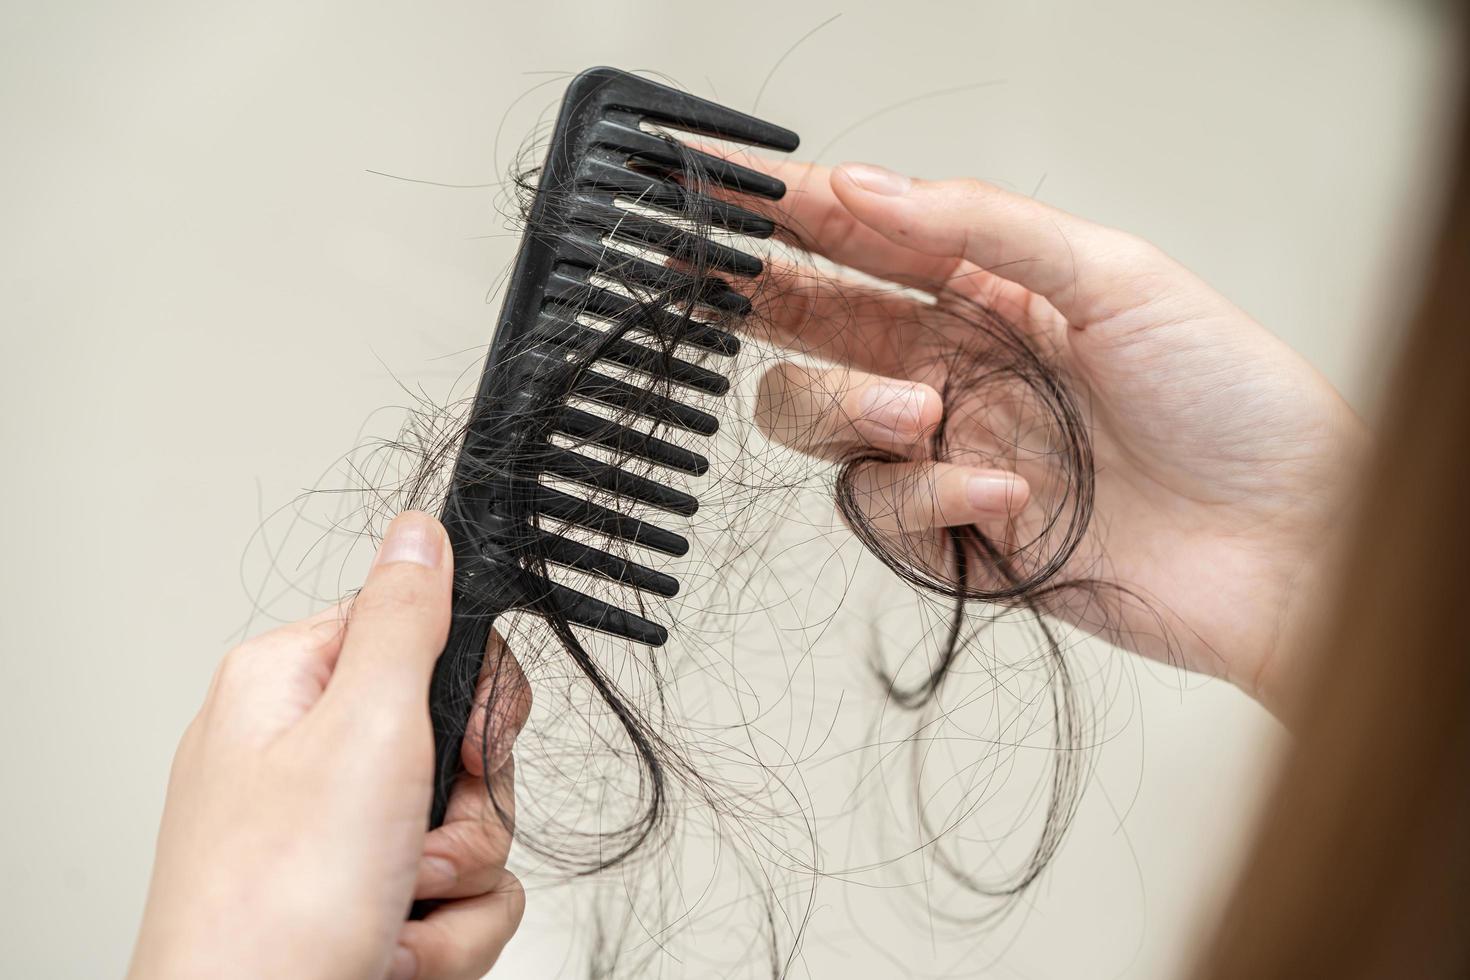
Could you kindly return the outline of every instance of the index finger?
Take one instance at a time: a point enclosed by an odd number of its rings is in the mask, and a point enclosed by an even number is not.
[[[974,179],[928,181],[911,178],[868,164],[844,164],[829,175],[834,196],[856,221],[897,246],[944,261],[963,260],[1020,285],[1049,301],[1073,326],[1084,326],[1146,303],[1160,275],[1178,275],[1163,253],[1135,236],[1090,222],[1035,200]]]
[[[1040,297],[1074,325],[1084,325],[1146,300],[1147,289],[1132,287],[1168,266],[1163,253],[1128,233],[1096,224],[1041,202],[974,179],[930,181],[912,179],[871,165],[847,163],[834,169],[803,162],[745,156],[741,162],[784,180],[789,190],[780,203],[763,205],[766,212],[784,224],[783,238],[804,249],[860,271],[935,294],[948,290],[993,307],[999,305],[1027,314],[1033,307],[1025,293]],[[1019,288],[1013,292],[997,286],[996,276]],[[1053,316],[1038,317],[1049,327]]]
[[[741,164],[774,176],[786,183],[787,193],[778,203],[741,196],[740,205],[759,211],[778,222],[777,237],[802,249],[864,273],[935,294],[948,288],[969,296],[969,281],[979,270],[958,256],[931,256],[897,244],[860,221],[833,192],[830,168],[803,161],[760,157],[738,150],[734,155]]]

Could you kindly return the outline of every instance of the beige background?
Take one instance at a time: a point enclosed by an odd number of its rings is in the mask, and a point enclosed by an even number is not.
[[[463,185],[498,181],[567,73],[598,62],[662,72],[695,91],[761,113],[802,132],[808,153],[826,162],[866,158],[927,175],[976,174],[1154,239],[1270,325],[1370,411],[1430,199],[1450,41],[1432,6],[1383,0],[884,3],[600,4],[167,3],[94,4],[0,1],[0,335],[3,339],[0,613],[0,755],[4,768],[0,973],[29,977],[100,977],[121,973],[141,906],[169,758],[215,663],[259,603],[262,518],[320,479],[379,407],[403,403],[402,381],[443,398],[465,361],[440,359],[485,343],[494,313],[486,301],[511,253],[493,188],[451,189],[384,178],[369,170]],[[1159,669],[1139,669],[1071,841],[1002,947],[983,954],[991,976],[1174,977],[1232,862],[1276,730],[1261,711],[1231,690]],[[555,900],[533,907],[498,976],[551,976],[571,941]],[[844,954],[843,920],[827,917],[807,963],[810,975],[893,976],[893,960]],[[367,422],[369,432],[392,433],[392,410]]]

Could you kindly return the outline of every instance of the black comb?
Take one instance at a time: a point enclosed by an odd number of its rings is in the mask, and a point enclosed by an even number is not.
[[[460,770],[460,748],[493,619],[511,609],[558,616],[572,624],[659,647],[668,637],[664,627],[628,610],[560,585],[539,573],[550,563],[625,585],[636,603],[638,591],[672,597],[679,585],[671,576],[545,527],[571,525],[605,538],[677,557],[689,549],[682,535],[615,509],[620,500],[686,517],[698,508],[694,497],[618,465],[630,459],[697,476],[709,467],[704,456],[645,431],[660,428],[712,436],[716,418],[688,402],[725,393],[728,379],[700,362],[736,354],[739,342],[720,325],[749,311],[751,303],[723,277],[753,277],[763,270],[760,260],[700,233],[706,228],[755,237],[772,235],[774,223],[760,214],[700,191],[702,184],[777,201],[786,191],[782,181],[677,143],[663,129],[784,151],[798,147],[796,133],[634,75],[603,66],[578,74],[565,94],[442,514],[457,564],[451,633],[434,673],[430,697],[436,754],[431,826],[442,824],[448,795]],[[581,401],[609,410],[624,422],[575,406]],[[695,308],[714,317],[697,320]]]

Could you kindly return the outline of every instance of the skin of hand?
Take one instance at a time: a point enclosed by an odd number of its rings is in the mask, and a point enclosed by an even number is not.
[[[497,698],[488,727],[483,711],[471,720],[462,756],[467,770],[453,791],[445,825],[427,833],[434,748],[427,705],[429,677],[449,627],[453,554],[442,526],[429,515],[407,511],[392,522],[363,588],[349,603],[247,641],[222,659],[200,711],[181,740],[172,769],[147,905],[129,976],[135,980],[189,977],[395,978],[478,978],[491,967],[520,921],[524,900],[519,883],[505,868],[513,803],[512,743],[530,709],[530,693],[516,660],[497,638],[492,638],[480,687],[482,695],[498,675]],[[422,921],[404,922],[413,898],[446,899]]]
[[[947,410],[947,444],[989,446],[1015,419],[988,420],[994,405],[942,404],[945,370],[934,344],[959,346],[974,326],[933,314],[958,300],[986,307],[1010,322],[1081,391],[1096,462],[1095,510],[1090,532],[1064,573],[1101,578],[1131,591],[1103,621],[1097,594],[1058,595],[1056,615],[1142,654],[1229,680],[1276,711],[1292,670],[1279,655],[1309,615],[1329,570],[1332,532],[1344,505],[1339,492],[1367,444],[1366,429],[1333,387],[1304,359],[1159,249],[1139,239],[976,180],[921,181],[863,163],[828,169],[796,162],[748,160],[789,184],[786,199],[770,209],[789,242],[814,255],[927,297],[775,264],[767,274],[758,309],[769,340],[826,362],[819,368],[788,361],[770,370],[759,389],[757,416],[768,435],[813,455],[840,461],[865,447],[877,447],[906,459],[867,465],[854,479],[866,515],[909,542],[919,528],[938,550],[943,527],[974,523],[996,538],[1040,525],[1031,490],[1046,474],[995,465],[996,455],[982,452],[947,463],[925,462],[928,443]]]

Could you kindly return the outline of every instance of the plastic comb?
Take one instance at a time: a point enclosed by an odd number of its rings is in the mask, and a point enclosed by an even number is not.
[[[675,429],[707,438],[716,432],[717,420],[696,403],[729,389],[727,378],[708,364],[737,354],[739,342],[722,327],[750,310],[750,302],[731,282],[760,274],[762,262],[708,233],[766,237],[775,231],[770,219],[730,201],[741,194],[776,200],[786,192],[780,180],[674,141],[669,130],[782,151],[795,150],[799,138],[789,130],[610,67],[578,74],[565,93],[442,514],[455,552],[456,580],[452,629],[433,678],[430,700],[436,742],[435,789],[430,826],[442,824],[447,798],[460,768],[460,747],[494,617],[514,609],[563,617],[571,624],[659,647],[667,640],[666,628],[633,611],[554,582],[541,571],[553,564],[621,584],[634,606],[639,592],[672,597],[680,587],[673,576],[560,531],[571,525],[594,537],[672,556],[685,554],[689,542],[660,519],[641,519],[618,509],[624,503],[682,519],[697,511],[697,499],[644,473],[703,474],[710,464],[703,455],[652,433]],[[708,184],[727,192],[712,197],[701,189]]]

